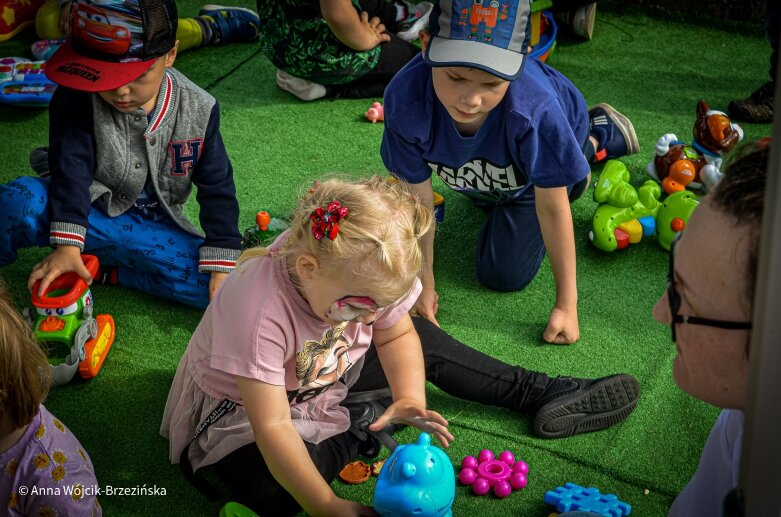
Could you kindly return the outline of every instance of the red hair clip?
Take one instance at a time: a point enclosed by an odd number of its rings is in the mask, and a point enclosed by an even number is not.
[[[310,216],[312,223],[312,233],[316,240],[319,240],[326,236],[331,240],[335,240],[339,230],[338,223],[347,216],[349,209],[340,205],[339,201],[333,201],[327,205],[326,209],[319,207],[314,210]]]

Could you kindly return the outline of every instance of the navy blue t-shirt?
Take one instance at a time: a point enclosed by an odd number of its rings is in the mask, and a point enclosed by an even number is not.
[[[384,106],[385,127],[381,147],[381,155],[385,165],[392,174],[413,184],[424,182],[434,172],[450,187],[471,197],[487,201],[504,202],[521,196],[533,185],[545,188],[568,186],[583,180],[590,170],[582,149],[588,139],[589,131],[588,111],[583,96],[566,77],[535,59],[528,58],[523,72],[519,78],[511,83],[503,100],[488,115],[483,125],[475,135],[466,137],[460,135],[452,119],[433,91],[431,67],[418,55],[395,76],[385,91]]]

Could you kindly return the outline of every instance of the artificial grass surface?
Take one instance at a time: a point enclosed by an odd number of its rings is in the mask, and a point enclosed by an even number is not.
[[[532,283],[521,293],[495,293],[484,288],[474,279],[474,242],[485,215],[436,180],[434,184],[446,197],[446,218],[437,236],[435,273],[441,298],[438,322],[457,338],[502,360],[549,373],[593,377],[624,371],[639,378],[642,391],[638,408],[625,423],[605,431],[552,442],[532,437],[529,419],[507,411],[463,402],[430,387],[428,404],[449,419],[456,441],[448,452],[454,464],[484,448],[510,449],[530,464],[529,487],[505,500],[473,496],[466,488],[458,487],[454,515],[548,515],[542,500],[545,491],[571,481],[615,494],[632,505],[634,516],[662,516],[693,471],[717,411],[677,390],[670,375],[674,350],[667,328],[652,321],[651,308],[664,290],[668,255],[651,240],[615,254],[602,254],[586,241],[595,204],[590,190],[572,206],[576,235],[581,340],[573,346],[548,346],[540,338],[556,294],[548,261]],[[168,444],[157,432],[173,372],[201,315],[199,311],[119,287],[95,286],[96,311],[114,315],[118,337],[99,376],[88,382],[77,380],[50,393],[46,406],[72,429],[91,456],[102,487],[164,486],[167,496],[128,497],[104,496],[100,500],[107,515],[216,515],[220,506],[201,497],[168,461]],[[703,97],[714,109],[724,109],[730,99],[745,96],[765,80],[769,49],[758,27],[721,28],[647,16],[640,12],[599,10],[593,40],[587,43],[562,36],[548,63],[566,74],[583,92],[588,103],[608,102],[633,120],[642,153],[623,159],[639,186],[657,138],[668,131],[690,139],[696,101]],[[234,166],[243,228],[251,225],[259,208],[281,215],[290,211],[298,194],[315,179],[335,172],[355,177],[384,172],[378,149],[383,126],[367,123],[362,117],[372,99],[302,102],[275,87],[273,67],[253,44],[196,50],[180,55],[175,66],[221,101],[222,133]],[[0,107],[0,182],[31,173],[27,160],[31,148],[47,143],[46,110]],[[0,275],[15,294],[20,308],[30,302],[25,286],[30,269],[48,250],[22,250],[16,263],[0,269]],[[354,487],[336,482],[336,493],[371,505],[374,481]],[[0,56],[26,55],[35,36],[27,32],[0,45]],[[768,135],[769,125],[743,125],[748,138]],[[194,15],[200,6],[191,0],[179,3],[181,16]],[[408,429],[396,436],[402,442],[413,442],[417,433]],[[194,201],[187,206],[191,219],[197,220],[198,206]]]

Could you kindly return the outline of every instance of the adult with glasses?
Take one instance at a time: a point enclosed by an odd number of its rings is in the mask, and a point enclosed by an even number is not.
[[[728,157],[723,180],[714,191],[705,197],[693,214],[685,231],[671,249],[667,290],[653,308],[656,321],[670,325],[677,352],[673,364],[673,378],[680,388],[692,396],[723,409],[706,442],[697,471],[670,507],[670,516],[722,515],[723,498],[737,485],[743,428],[743,410],[746,406],[753,303],[761,233],[761,224],[770,142],[769,138],[743,144]]]

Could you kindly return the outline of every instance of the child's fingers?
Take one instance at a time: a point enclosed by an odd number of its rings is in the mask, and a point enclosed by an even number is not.
[[[35,282],[39,280],[44,276],[44,272],[42,268],[42,264],[40,262],[34,266],[32,271],[28,279],[27,287],[30,292],[32,293]]]

